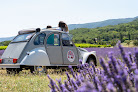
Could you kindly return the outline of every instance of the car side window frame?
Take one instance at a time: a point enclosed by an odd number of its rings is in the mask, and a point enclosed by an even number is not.
[[[45,43],[46,33],[44,32],[37,34],[35,38],[34,39],[33,44],[36,46],[40,45],[44,45]],[[40,44],[35,44],[35,41],[39,35],[42,35],[40,34],[45,34],[45,35],[43,39],[43,44],[42,44],[38,43]],[[41,39],[40,37],[39,41]]]
[[[71,46],[69,45],[64,47],[74,47],[75,47],[74,43],[72,39],[72,36],[71,38],[70,35],[66,33],[62,33],[61,36],[61,40],[62,46],[64,46],[63,43],[62,35],[65,34],[69,36],[67,37],[70,37],[70,40],[68,40],[72,42],[72,45]]]
[[[53,33],[49,33],[46,38],[46,42],[46,46],[61,46],[61,37],[59,32],[51,32]],[[55,40],[55,37],[54,37],[53,41],[53,45],[51,45],[47,43],[48,42],[48,38],[53,34],[54,36],[56,36],[54,34],[58,34],[59,38],[58,37],[59,43],[60,44],[56,45],[54,44]]]

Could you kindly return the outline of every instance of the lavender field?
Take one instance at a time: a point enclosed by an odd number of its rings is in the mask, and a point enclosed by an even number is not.
[[[97,57],[100,58],[98,57],[102,57],[106,58],[108,56],[108,52],[113,52],[113,53],[116,58],[120,58],[121,56],[120,51],[118,47],[113,47],[115,48],[83,48],[90,52],[91,51],[96,51]],[[132,47],[134,48],[130,47],[124,47],[124,51],[127,52],[132,52],[130,53],[134,54],[135,49],[138,48],[138,47]],[[4,50],[0,50],[0,58],[2,54],[3,54]]]
[[[82,62],[80,59],[80,63],[78,66],[78,71],[74,71],[72,67],[73,66],[69,66],[69,71],[63,72],[62,74],[58,73],[53,73],[55,74],[49,72],[47,76],[45,74],[35,75],[30,74],[27,70],[22,72],[18,75],[14,76],[15,75],[7,75],[5,70],[0,70],[0,81],[2,85],[0,87],[0,92],[11,91],[16,91],[14,92],[23,91],[30,92],[34,91],[41,92],[138,92],[138,48],[122,48],[121,45],[118,49],[117,47],[111,48],[84,48],[90,51],[96,51],[99,60],[100,66],[96,67],[91,62],[90,66],[87,64],[82,64]],[[109,59],[110,60],[105,60],[99,57],[108,57]],[[0,50],[0,55],[2,55],[4,51],[5,50]],[[113,53],[108,53],[111,52]]]
[[[85,48],[86,50],[90,52],[91,51],[96,51],[97,57],[101,57],[106,58],[107,57],[109,52],[113,52],[113,54],[116,58],[120,58],[121,56],[120,49],[117,47],[113,47],[115,48]],[[124,47],[124,51],[127,52],[132,52],[130,53],[134,54],[135,49],[138,48],[138,47],[133,47],[135,48],[129,47]]]
[[[1,57],[4,52],[4,50],[0,50],[0,59]]]
[[[108,56],[109,60],[104,61],[106,60],[103,58],[99,58],[99,60],[101,67],[95,67],[94,64],[91,63],[90,65],[86,63],[87,64],[82,64],[82,60],[80,60],[80,65],[78,65],[78,70],[77,72],[73,70],[72,66],[69,66],[69,68],[71,72],[71,74],[70,75],[67,71],[66,73],[67,79],[62,83],[61,79],[55,81],[55,80],[51,78],[52,77],[48,75],[48,77],[50,81],[49,87],[51,88],[51,92],[138,92],[138,49],[136,48],[133,55],[131,52],[133,50],[129,50],[125,48],[123,48],[119,43],[119,50],[116,48],[112,50],[115,50],[111,52],[107,49],[100,50],[100,52],[103,52],[107,50],[111,53],[108,54]],[[120,59],[115,58],[114,55],[115,52],[114,51],[117,51],[118,55],[120,51],[120,53],[122,58]],[[86,48],[90,51],[93,49],[88,48],[90,49]],[[95,50],[94,47],[93,50]],[[117,53],[116,55],[118,56]],[[58,83],[55,82],[57,81]],[[101,47],[100,49],[102,49]],[[101,55],[100,53],[99,55]]]

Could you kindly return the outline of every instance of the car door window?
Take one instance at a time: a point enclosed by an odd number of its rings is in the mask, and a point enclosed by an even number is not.
[[[71,37],[67,34],[66,33],[64,34],[63,32],[62,37],[62,45],[65,46],[73,46],[73,43]]]
[[[34,41],[34,45],[44,45],[44,41],[46,34],[44,33],[39,34],[37,37],[36,37]]]
[[[58,33],[53,33],[55,34],[51,34],[48,38],[47,41],[47,45],[50,46],[60,46],[60,37]]]

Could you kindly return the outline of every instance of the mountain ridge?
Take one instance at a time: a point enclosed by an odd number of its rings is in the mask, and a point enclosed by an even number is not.
[[[0,42],[7,41],[8,41],[12,40],[15,36],[11,37],[4,37],[0,38]]]
[[[70,31],[71,30],[78,28],[91,28],[102,27],[110,25],[118,25],[118,24],[131,22],[137,18],[138,18],[138,16],[137,16],[133,18],[126,18],[112,19],[105,20],[103,21],[95,22],[80,24],[69,24],[68,26]]]

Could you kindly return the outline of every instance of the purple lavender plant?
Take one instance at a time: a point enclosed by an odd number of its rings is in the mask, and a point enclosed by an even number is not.
[[[80,59],[80,63],[78,66],[78,71],[80,72],[74,72],[72,67],[70,65],[69,67],[69,71],[70,69],[71,73],[70,75],[67,71],[66,73],[67,77],[67,80],[64,81],[64,84],[61,83],[61,80],[58,80],[58,82],[59,86],[57,86],[53,80],[48,76],[50,80],[50,87],[52,92],[138,92],[138,49],[135,49],[135,51],[130,53],[129,51],[124,50],[124,49],[119,42],[118,47],[120,48],[116,48],[118,52],[118,54],[120,49],[120,54],[122,57],[122,59],[116,59],[114,55],[115,53],[113,52],[109,53],[109,60],[105,62],[106,61],[102,58],[101,57],[99,61],[101,66],[96,67],[94,64],[89,64],[91,65],[86,64],[82,64],[81,60]],[[73,76],[73,78],[69,77],[72,76]]]
[[[56,92],[55,83],[50,77],[51,76],[47,75],[50,80],[51,87],[49,84],[49,88],[50,87],[52,92]]]
[[[4,52],[4,50],[0,50],[0,59],[1,57]]]

